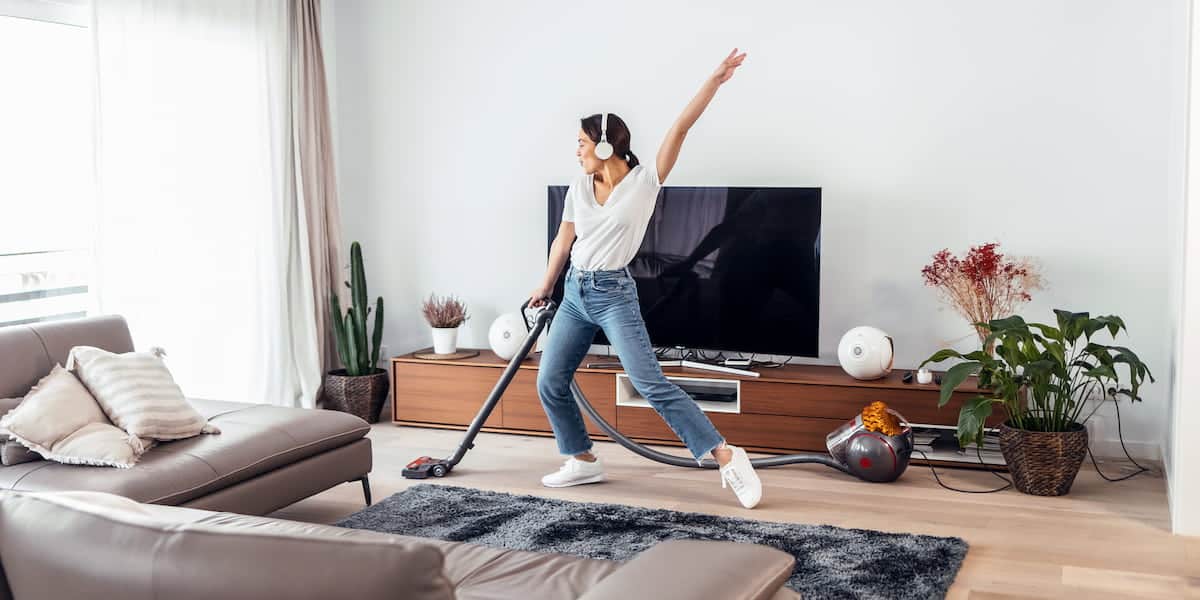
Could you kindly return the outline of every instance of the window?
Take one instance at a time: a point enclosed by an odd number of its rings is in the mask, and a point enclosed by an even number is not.
[[[0,78],[6,90],[0,96],[0,326],[87,315],[92,303],[92,250],[95,201],[93,167],[93,120],[91,39],[87,28],[79,25],[80,5],[30,2],[25,4],[33,9],[26,17],[0,16]]]

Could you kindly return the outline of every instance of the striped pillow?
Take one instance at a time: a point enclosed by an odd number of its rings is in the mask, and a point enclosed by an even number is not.
[[[115,425],[134,437],[166,441],[187,438],[203,433],[219,433],[219,429],[212,425],[190,405],[163,362],[160,351],[117,354],[93,347],[77,346],[70,351],[67,368],[74,371],[91,392],[104,412]]]

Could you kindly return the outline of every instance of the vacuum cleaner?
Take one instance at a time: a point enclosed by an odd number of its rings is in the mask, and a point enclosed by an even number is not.
[[[889,482],[898,479],[907,467],[913,448],[912,430],[902,416],[877,401],[829,434],[826,439],[830,453],[802,453],[751,459],[754,468],[762,468],[796,464],[820,464],[869,482]],[[411,479],[446,476],[474,446],[474,440],[543,330],[548,326],[556,311],[556,304],[550,299],[538,310],[530,322],[526,312],[529,304],[528,299],[521,307],[520,315],[525,316],[528,333],[519,350],[513,356],[483,405],[469,426],[463,439],[452,456],[447,458],[419,457],[408,464],[402,471],[402,476]],[[664,453],[638,443],[619,432],[591,405],[576,381],[572,380],[570,387],[573,398],[581,410],[616,443],[644,458],[664,464],[681,467],[715,469],[719,466],[712,458],[698,462],[692,458]]]

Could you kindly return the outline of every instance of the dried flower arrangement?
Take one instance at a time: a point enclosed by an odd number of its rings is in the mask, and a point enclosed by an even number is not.
[[[1042,289],[1042,279],[1039,267],[1032,259],[1025,257],[1009,257],[997,251],[999,243],[989,243],[971,247],[963,258],[957,257],[946,248],[933,255],[933,262],[923,268],[922,273],[926,285],[936,288],[942,299],[951,306],[974,326],[982,344],[990,332],[984,324],[1013,315],[1019,306],[1031,300],[1031,292]]]
[[[423,315],[432,328],[457,328],[470,318],[467,313],[465,304],[456,297],[452,296],[441,297],[431,294],[429,298],[423,301],[422,308]]]

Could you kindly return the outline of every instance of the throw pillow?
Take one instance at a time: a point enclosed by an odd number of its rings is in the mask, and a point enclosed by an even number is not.
[[[25,397],[17,407],[0,418],[0,431],[27,448],[51,460],[64,463],[126,468],[134,466],[145,445],[112,425],[87,390],[72,373],[57,365]]]
[[[163,362],[159,352],[138,352],[115,354],[95,347],[77,346],[70,351],[67,368],[75,372],[90,391],[103,411],[115,425],[132,436],[157,440],[175,440],[191,437],[203,433],[219,433],[218,429],[209,423],[186,399]]]

